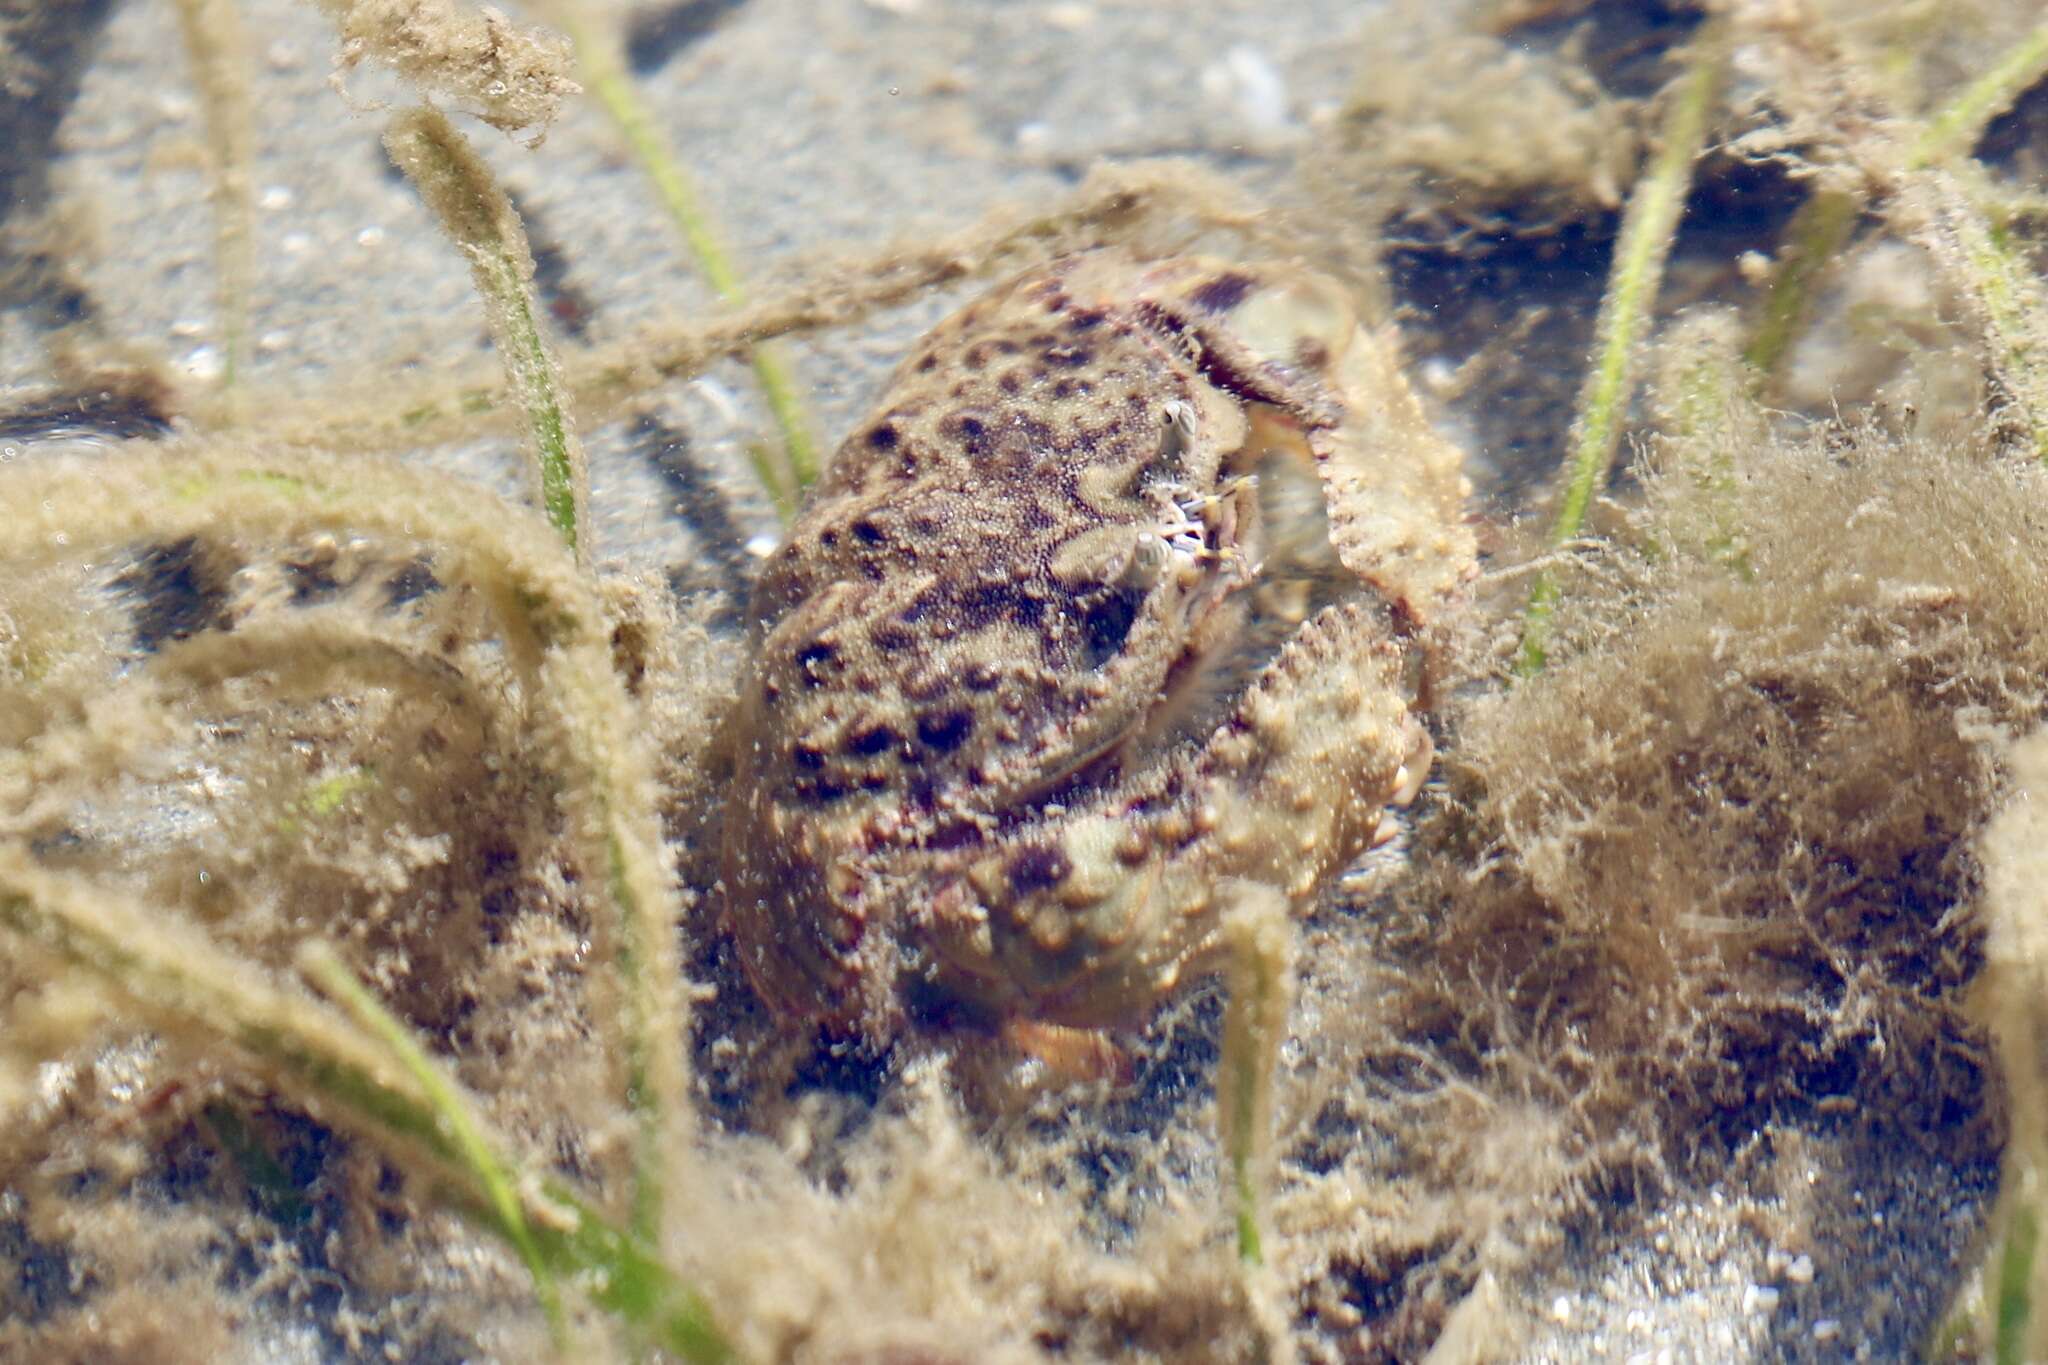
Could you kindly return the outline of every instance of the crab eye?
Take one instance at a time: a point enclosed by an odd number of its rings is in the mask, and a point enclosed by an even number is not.
[[[1153,534],[1140,534],[1136,539],[1133,555],[1116,583],[1118,587],[1148,590],[1163,579],[1172,556],[1168,545]]]
[[[1176,398],[1166,402],[1161,409],[1162,429],[1159,451],[1154,463],[1157,469],[1176,470],[1182,466],[1195,438],[1198,421],[1197,409],[1192,403]]]

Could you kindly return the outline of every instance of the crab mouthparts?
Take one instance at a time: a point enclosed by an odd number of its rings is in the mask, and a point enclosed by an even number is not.
[[[1341,565],[1332,544],[1322,484],[1309,443],[1297,423],[1275,407],[1254,404],[1245,443],[1229,458],[1216,493],[1172,503],[1183,519],[1158,531],[1190,584],[1180,608],[1185,643],[1158,700],[1114,752],[1125,768],[1148,763],[1178,744],[1204,742],[1235,706],[1249,684],[1309,616],[1365,586]]]

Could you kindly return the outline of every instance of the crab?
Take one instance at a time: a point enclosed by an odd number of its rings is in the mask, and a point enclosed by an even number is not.
[[[876,1040],[915,1024],[1105,1028],[1131,1020],[1222,960],[1229,888],[1247,881],[1274,888],[1299,912],[1377,837],[1388,808],[1411,800],[1432,764],[1425,710],[1432,631],[1474,572],[1459,451],[1432,430],[1388,340],[1360,324],[1339,285],[1302,267],[1098,250],[1059,259],[1004,282],[924,336],[847,441],[756,583],[737,721],[737,763],[721,850],[730,924],[751,982],[778,1010]]]

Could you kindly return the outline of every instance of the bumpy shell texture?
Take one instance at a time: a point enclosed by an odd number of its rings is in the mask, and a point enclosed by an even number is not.
[[[1386,803],[1409,795],[1428,767],[1428,737],[1413,714],[1425,627],[1472,572],[1457,451],[1431,432],[1389,349],[1356,322],[1337,287],[1300,269],[1181,258],[1147,263],[1110,250],[1066,258],[1007,282],[932,330],[899,370],[874,413],[855,429],[757,585],[724,859],[730,918],[750,977],[777,1008],[884,1036],[908,1014],[939,1022],[1028,1018],[1091,1025],[1128,1020],[1215,957],[1217,917],[1235,879],[1259,879],[1304,903],[1370,841]]]

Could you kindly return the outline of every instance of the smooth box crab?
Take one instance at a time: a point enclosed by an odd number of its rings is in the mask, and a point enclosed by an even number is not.
[[[1296,267],[1181,257],[1147,262],[1107,249],[1064,258],[1010,280],[933,329],[900,368],[874,414],[849,437],[754,589],[751,664],[740,688],[738,766],[722,847],[730,917],[748,976],[777,1008],[883,1038],[909,1018],[1096,1027],[1126,1021],[1220,957],[1222,889],[1237,878],[1276,886],[1299,909],[1371,842],[1386,806],[1413,796],[1432,754],[1418,710],[1427,628],[1472,572],[1459,453],[1430,429],[1389,345],[1360,325],[1334,282]]]

